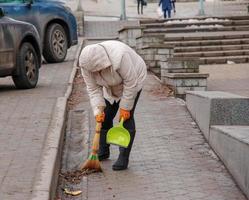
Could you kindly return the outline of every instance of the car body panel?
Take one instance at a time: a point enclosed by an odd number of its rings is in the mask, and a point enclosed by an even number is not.
[[[2,71],[2,74],[8,73],[8,71],[12,70],[15,64],[14,60],[15,54],[13,37],[14,36],[10,33],[14,31],[12,25],[9,25],[5,23],[9,20],[7,20],[3,22],[0,21],[0,75]]]
[[[4,10],[7,16],[21,21],[25,21],[30,23],[34,25],[37,29],[42,40],[42,46],[43,44],[46,29],[51,22],[55,21],[59,23],[65,27],[66,25],[66,30],[68,34],[68,47],[77,44],[78,40],[77,35],[77,24],[76,20],[74,16],[71,12],[69,8],[66,7],[64,3],[60,1],[44,0],[33,0],[31,4],[30,1],[16,0],[0,0],[0,5]]]
[[[32,45],[34,45],[39,48],[37,49],[36,49],[40,63],[41,61],[41,47],[39,35],[35,27],[32,25],[28,23],[15,20],[8,17],[0,17],[0,77],[8,76],[18,72],[16,71],[18,63],[16,63],[16,57],[20,47],[23,41],[28,41],[32,43]],[[35,42],[37,44],[34,44],[34,40]]]

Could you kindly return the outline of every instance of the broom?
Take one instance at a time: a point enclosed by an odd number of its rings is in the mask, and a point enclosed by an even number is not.
[[[93,140],[92,147],[92,151],[88,158],[80,168],[82,170],[94,170],[96,172],[101,172],[102,170],[100,164],[100,162],[98,158],[99,143],[100,137],[100,132],[102,124],[101,122],[96,122],[95,134]]]

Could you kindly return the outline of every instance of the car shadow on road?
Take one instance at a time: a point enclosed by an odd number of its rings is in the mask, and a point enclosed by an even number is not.
[[[11,91],[16,90],[16,87],[13,85],[1,85],[0,83],[0,93],[3,92]]]

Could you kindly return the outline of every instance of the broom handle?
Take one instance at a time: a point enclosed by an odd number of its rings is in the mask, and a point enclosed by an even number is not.
[[[99,149],[100,132],[102,125],[102,123],[100,122],[96,122],[95,133],[93,140],[92,148],[92,152],[95,154],[97,154]]]

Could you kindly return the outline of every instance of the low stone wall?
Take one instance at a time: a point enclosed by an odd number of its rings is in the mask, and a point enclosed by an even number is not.
[[[127,44],[131,47],[135,49],[136,49],[136,38],[140,36],[141,36],[142,33],[141,30],[140,26],[125,26],[118,31],[119,33],[119,40]]]
[[[230,172],[236,181],[239,186],[249,199],[249,140],[249,126],[211,126],[210,131],[210,144],[219,157],[223,162]]]
[[[161,60],[159,63],[160,68],[161,72],[160,77],[161,75],[161,80],[164,84],[172,86],[173,87],[175,96],[178,97],[185,99],[185,95],[187,90],[194,91],[205,91],[207,87],[207,79],[209,75],[207,74],[202,74],[198,73],[199,71],[199,59],[197,58],[176,58],[172,57],[174,58],[169,58],[166,60]]]
[[[165,73],[198,73],[199,71],[199,65],[200,59],[198,58],[192,58],[188,57],[190,58],[170,58],[165,61],[160,61],[159,64],[161,69],[161,73],[162,75]]]
[[[186,97],[187,107],[192,116],[199,126],[207,140],[209,140],[210,136],[209,130],[211,125],[249,125],[249,98],[225,92],[215,91],[200,92],[194,91],[193,92],[189,91]]]
[[[140,49],[147,45],[162,44],[164,41],[164,37],[163,35],[155,36],[145,35],[143,35],[136,38],[136,49]]]
[[[159,77],[160,77],[161,71],[159,64],[159,62],[163,61],[167,61],[168,58],[172,57],[173,53],[173,49],[164,48],[158,48],[155,46],[145,46],[142,48],[137,50],[137,51],[141,56],[144,60],[147,66],[147,68]]]
[[[165,73],[162,75],[161,73],[161,79],[163,83],[168,85],[172,86],[172,87],[174,91],[174,95],[177,97],[185,99],[186,93],[186,91],[205,91],[207,87],[207,77],[209,76],[208,74],[194,73]]]

